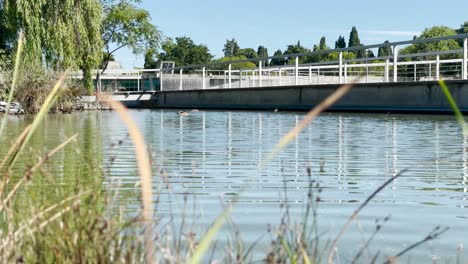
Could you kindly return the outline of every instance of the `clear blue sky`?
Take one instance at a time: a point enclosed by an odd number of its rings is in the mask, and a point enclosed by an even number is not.
[[[142,7],[151,13],[153,23],[158,27],[165,37],[189,36],[198,44],[205,44],[216,57],[220,57],[226,39],[235,38],[238,42],[241,48],[254,47],[255,51],[260,44],[266,46],[271,54],[278,49],[284,50],[287,45],[296,43],[299,39],[302,45],[311,48],[318,43],[321,36],[326,36],[327,44],[332,47],[340,34],[348,41],[350,28],[356,26],[363,44],[373,44],[382,42],[386,40],[395,41],[412,39],[413,35],[418,34],[426,28],[436,25],[445,25],[451,27],[458,28],[464,21],[468,21],[468,0],[385,0],[381,1],[363,0],[336,1],[296,0],[282,1],[276,0],[143,0]],[[143,55],[135,56],[128,50],[122,50],[116,54],[116,59],[122,62],[124,68],[142,67],[143,63]]]

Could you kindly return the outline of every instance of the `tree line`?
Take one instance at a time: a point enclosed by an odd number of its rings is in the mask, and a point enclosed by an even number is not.
[[[8,61],[12,63],[20,32],[24,34],[24,50],[21,64],[22,68],[62,71],[66,69],[82,69],[84,76],[84,84],[91,93],[94,89],[92,70],[101,68],[100,75],[105,71],[115,52],[125,47],[131,49],[135,54],[142,53],[151,48],[158,47],[161,41],[160,31],[151,23],[151,18],[149,12],[139,7],[141,0],[50,0],[34,1],[0,0],[0,69],[5,68],[11,69],[13,65],[1,65]]]
[[[218,59],[214,59],[207,46],[202,44],[195,44],[191,38],[187,37],[178,37],[174,39],[168,38],[164,42],[159,53],[152,49],[148,50],[145,57],[145,68],[155,68],[157,60],[174,61],[179,66],[205,64],[219,62],[226,62],[247,59],[256,59],[270,56],[268,50],[265,46],[261,45],[256,49],[252,48],[241,48],[235,38],[227,39],[223,49],[223,57]],[[310,49],[302,45],[300,41],[295,44],[288,45],[284,51],[278,49],[273,54],[275,59],[233,64],[233,69],[258,67],[260,62],[264,66],[277,66],[290,64],[294,63],[294,58],[282,57],[289,54],[305,53],[316,51],[331,50],[332,48],[327,45],[326,37],[322,37],[319,42]],[[422,52],[452,50],[460,49],[463,45],[462,41],[450,40],[431,43],[423,43],[410,45],[400,51],[401,54],[418,53]],[[414,36],[414,39],[421,38],[428,38],[466,33],[468,33],[468,22],[466,22],[457,29],[444,26],[435,26],[430,28],[426,28],[419,36]],[[345,59],[388,57],[393,55],[392,47],[387,46],[376,49],[377,55],[371,50],[361,50],[346,52],[342,53]],[[334,49],[348,48],[364,46],[360,39],[357,28],[353,26],[346,41],[345,36],[340,35],[334,44]],[[326,54],[317,54],[309,56],[302,56],[299,63],[313,63],[333,60],[337,60],[339,55],[333,52]],[[383,43],[389,43],[388,40]]]

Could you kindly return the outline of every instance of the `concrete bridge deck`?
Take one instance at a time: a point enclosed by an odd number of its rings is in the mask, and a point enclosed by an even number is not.
[[[325,85],[309,85],[274,87],[268,87],[244,89],[240,88],[180,91],[164,91],[145,93],[133,93],[115,94],[114,99],[121,101],[129,107],[140,108],[206,109],[266,110],[278,109],[283,110],[297,110],[304,111],[309,110],[318,104],[335,91],[341,85],[337,84],[329,84]],[[338,103],[330,108],[331,111],[387,112],[424,113],[451,113],[452,110],[438,82],[432,81],[425,82],[381,83],[355,84],[349,93],[342,98]],[[455,101],[463,112],[468,112],[468,81],[462,80],[446,81]]]

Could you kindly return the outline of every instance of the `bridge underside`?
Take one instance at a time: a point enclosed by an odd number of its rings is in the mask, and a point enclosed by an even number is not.
[[[274,109],[283,110],[309,110],[318,104],[335,91],[340,86],[334,83],[327,85],[314,85],[254,88],[244,89],[215,89],[184,91],[167,91],[151,93],[143,93],[116,95],[115,99],[120,100],[129,107],[146,108],[204,109],[270,110]],[[336,104],[329,109],[332,111],[386,112],[435,113],[450,113],[452,110],[442,90],[437,82],[428,82],[380,83],[358,84],[354,85],[350,92]],[[468,81],[446,81],[455,101],[463,112],[468,112]]]

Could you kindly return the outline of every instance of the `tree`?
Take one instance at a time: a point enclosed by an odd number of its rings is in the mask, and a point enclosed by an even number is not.
[[[160,33],[157,29],[151,22],[151,18],[149,12],[134,5],[133,3],[140,3],[142,0],[101,0],[103,5],[104,13],[104,17],[102,25],[102,37],[105,51],[109,56],[103,59],[105,63],[100,73],[98,73],[97,80],[104,73],[107,68],[111,55],[122,48],[127,47],[137,54],[143,53],[151,48],[155,48],[159,47],[161,38]]]
[[[378,52],[378,57],[384,57],[391,56],[393,55],[392,48],[389,46],[382,46],[384,47],[379,47]],[[387,40],[383,43],[389,43],[389,41]]]
[[[339,49],[346,48],[346,42],[344,37],[340,35],[338,39],[335,43],[335,49]]]
[[[279,57],[280,58],[275,58],[271,59],[270,66],[280,66],[285,64],[286,62],[285,58],[281,56],[283,56],[283,53],[279,48],[274,54],[273,56],[275,57]]]
[[[15,44],[17,37],[17,32],[24,31],[24,43],[23,64],[42,66],[46,65],[55,70],[62,70],[68,68],[82,68],[84,75],[84,84],[89,89],[93,89],[91,72],[99,63],[101,59],[102,38],[100,32],[102,21],[102,7],[98,0],[84,0],[80,1],[68,0],[19,1],[11,0],[4,0],[2,5],[7,27],[12,31],[10,42]]]
[[[169,61],[174,61],[177,66],[183,66],[201,64],[207,64],[212,60],[213,56],[206,45],[199,45],[195,44],[191,38],[187,37],[177,37],[175,42],[170,38],[165,41],[162,45],[162,52],[157,55],[160,60]]]
[[[253,59],[258,58],[257,52],[254,49],[250,48],[246,48],[244,49],[240,49],[236,55],[237,56],[243,56],[247,58],[248,59]]]
[[[465,21],[463,25],[461,25],[461,27],[457,30],[457,34],[461,34],[468,33],[468,21]]]
[[[420,53],[442,51],[456,50],[461,48],[459,44],[456,40],[445,40],[441,41],[426,43],[419,43],[413,44],[405,48],[400,51],[401,54]],[[435,26],[431,28],[426,28],[418,38],[418,39],[431,38],[445,36],[453,35],[457,34],[455,30],[445,26]],[[441,55],[441,58],[453,58],[457,55]],[[422,58],[421,57],[417,59],[429,59],[426,57]]]
[[[218,70],[227,70],[228,66],[227,62],[244,60],[248,59],[244,56],[233,56],[229,57],[224,57],[220,59],[214,60],[213,63],[227,63],[225,64],[213,66],[213,69]],[[257,66],[255,63],[251,62],[242,62],[238,63],[232,63],[231,65],[231,69],[233,70],[248,69],[256,68]]]
[[[145,54],[144,68],[147,69],[155,69],[157,66],[157,59],[154,57],[156,57],[156,53],[154,49],[151,48],[147,50]]]
[[[263,58],[265,58],[269,56],[268,53],[268,49],[262,45],[258,47],[257,52],[258,57]],[[269,62],[268,59],[266,59],[261,61],[262,65],[266,67],[269,66]]]
[[[307,60],[307,62],[315,62],[326,61],[328,57],[328,54],[313,54]],[[331,49],[326,45],[326,38],[323,36],[320,40],[319,45],[314,45],[313,51],[323,51]]]
[[[287,49],[284,53],[284,55],[302,53],[306,53],[311,51],[301,45],[300,41],[297,41],[299,42],[295,45],[288,45]],[[286,59],[286,63],[289,64],[294,63],[296,59],[291,57]],[[299,63],[302,63],[307,59],[303,56],[299,58]]]
[[[363,46],[360,41],[358,32],[355,26],[353,26],[351,31],[350,34],[348,45],[348,47],[352,48],[353,47],[358,47]],[[361,58],[364,57],[365,53],[365,51],[363,50],[358,50],[353,52],[356,54],[357,58]]]
[[[237,56],[240,49],[240,48],[236,40],[234,38],[230,40],[226,40],[226,45],[225,43],[223,51],[225,57],[230,57]]]

